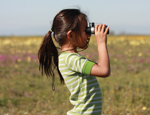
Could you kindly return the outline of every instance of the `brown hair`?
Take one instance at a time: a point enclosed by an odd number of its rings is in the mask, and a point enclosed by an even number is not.
[[[85,18],[87,21],[87,16],[78,9],[65,9],[61,11],[55,16],[52,26],[51,30],[55,33],[53,35],[55,40],[60,46],[64,43],[64,39],[66,36],[68,31],[71,30],[80,35],[80,27],[82,19]],[[53,42],[51,35],[51,31],[48,31],[48,32],[45,36],[41,46],[38,52],[38,56],[40,65],[39,66],[39,70],[42,69],[42,76],[43,74],[43,70],[47,76],[53,76],[54,78],[52,67],[56,67],[57,70],[60,77],[61,84],[62,83],[64,83],[64,80],[58,68],[58,52],[56,47]]]

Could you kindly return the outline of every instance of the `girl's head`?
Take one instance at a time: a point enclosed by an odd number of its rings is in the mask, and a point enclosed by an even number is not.
[[[83,32],[87,35],[85,32],[85,30],[87,26],[87,16],[78,9],[65,9],[61,11],[55,16],[55,17],[53,21],[52,28],[53,33],[54,31],[54,37],[55,39],[59,44],[61,46],[66,43],[66,40],[71,40],[72,43],[78,42],[77,44],[80,46],[75,46],[78,47],[83,47],[79,45],[80,44],[86,40],[82,39],[86,36],[82,34],[84,33]],[[73,39],[65,39],[71,36],[69,35],[72,35],[72,32],[74,36],[75,34],[75,38]]]
[[[65,9],[61,11],[55,16],[52,26],[51,30],[54,32],[54,35],[53,35],[56,41],[57,42],[58,42],[60,46],[64,45],[67,41],[70,41],[74,47],[78,47],[83,48],[83,46],[85,46],[87,42],[87,38],[90,36],[86,34],[85,31],[87,24],[87,16],[78,9]],[[63,82],[64,81],[59,71],[58,66],[58,52],[56,47],[53,42],[51,35],[51,31],[48,31],[48,32],[45,36],[42,44],[39,50],[38,55],[39,60],[40,64],[39,68],[42,68],[42,73],[45,72],[47,76],[51,75],[53,74],[52,67],[52,66],[56,66],[60,77],[61,82]],[[72,38],[74,39],[69,39]]]

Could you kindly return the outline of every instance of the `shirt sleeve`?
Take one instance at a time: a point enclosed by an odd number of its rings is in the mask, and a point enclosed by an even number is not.
[[[90,75],[91,71],[92,68],[95,63],[93,61],[87,60],[89,61],[86,61],[83,67],[82,72],[83,73],[89,75]]]
[[[87,59],[81,55],[80,54],[72,53],[70,54],[66,57],[65,62],[66,66],[73,71],[75,71],[83,74],[90,75],[91,70],[93,66],[95,63]]]

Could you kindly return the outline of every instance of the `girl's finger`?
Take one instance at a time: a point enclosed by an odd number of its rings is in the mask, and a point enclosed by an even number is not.
[[[96,33],[98,30],[98,26],[100,25],[96,25],[95,28]]]
[[[105,25],[107,24],[103,24],[102,28],[102,32],[104,32],[105,28]]]
[[[108,25],[104,33],[107,34],[109,29],[109,27]]]
[[[98,30],[99,31],[103,30],[102,29],[102,24],[100,24]]]

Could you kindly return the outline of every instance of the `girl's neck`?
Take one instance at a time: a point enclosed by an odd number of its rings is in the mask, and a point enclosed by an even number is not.
[[[65,44],[67,45],[62,45],[61,48],[62,48],[62,52],[77,53],[78,53],[77,50],[77,48],[70,45]]]
[[[76,49],[72,48],[73,49],[69,48],[71,49],[67,48],[62,48],[62,52],[74,53],[78,53]]]

